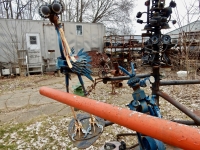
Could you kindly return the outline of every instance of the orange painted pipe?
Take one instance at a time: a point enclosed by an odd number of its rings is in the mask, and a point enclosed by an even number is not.
[[[48,97],[68,105],[79,109],[105,119],[120,125],[149,136],[164,142],[165,143],[177,147],[188,150],[200,150],[200,129],[198,129],[188,126],[159,118],[148,115],[127,109],[108,104],[94,100],[84,97],[82,97],[72,94],[61,91],[46,87],[40,87],[40,94]]]

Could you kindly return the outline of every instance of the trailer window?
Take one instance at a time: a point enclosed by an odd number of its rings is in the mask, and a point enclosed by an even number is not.
[[[77,35],[82,35],[82,25],[76,25],[76,29]]]
[[[30,36],[30,44],[33,45],[37,44],[37,40],[36,36]]]

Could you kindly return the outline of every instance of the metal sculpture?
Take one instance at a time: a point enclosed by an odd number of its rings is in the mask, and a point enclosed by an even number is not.
[[[72,49],[70,49],[67,41],[65,37],[61,22],[59,20],[58,14],[59,16],[64,10],[64,6],[63,2],[57,1],[56,0],[49,4],[41,5],[39,8],[39,13],[41,17],[49,19],[51,23],[53,23],[57,32],[58,36],[59,45],[60,51],[61,56],[57,58],[57,69],[60,69],[63,74],[65,74],[66,80],[66,84],[67,92],[69,92],[69,82],[70,74],[68,73],[73,73],[77,74],[78,77],[84,91],[85,95],[87,95],[86,89],[85,89],[83,81],[81,75],[82,75],[86,76],[89,80],[93,81],[93,77],[92,79],[91,74],[92,73],[90,69],[91,65],[88,63],[91,61],[91,57],[87,54],[87,52],[82,51],[85,49],[81,49],[78,53],[79,54],[75,55],[75,51],[72,47]]]
[[[141,17],[143,13],[147,13],[147,23],[144,28],[147,32],[141,35],[144,37],[145,36],[151,37],[145,42],[144,43],[144,47],[142,50],[143,55],[142,60],[143,60],[143,64],[147,64],[153,66],[157,65],[162,66],[171,66],[171,62],[169,58],[170,48],[176,45],[171,43],[171,37],[168,35],[163,35],[161,32],[162,29],[168,29],[169,27],[169,21],[171,21],[172,8],[176,7],[176,3],[172,0],[167,8],[166,6],[165,8],[165,0],[152,0],[151,9],[150,6],[150,0],[148,0],[144,3],[147,7],[147,12],[138,12],[136,16],[137,18]],[[138,19],[137,22],[141,24],[144,23],[143,20]],[[176,22],[174,19],[172,22],[174,25]]]
[[[153,76],[147,77],[142,80],[140,78],[136,77],[136,73],[134,70],[134,65],[132,62],[131,65],[132,73],[130,73],[125,69],[123,67],[119,66],[119,69],[129,76],[130,78],[127,83],[134,91],[132,95],[133,99],[127,106],[128,106],[130,110],[136,111],[144,113],[148,113],[153,116],[161,118],[161,116],[159,108],[156,103],[155,95],[153,95],[150,97],[145,94],[144,90],[140,89],[140,87],[146,87],[148,84],[156,82],[155,81]],[[160,150],[164,150],[165,148],[164,144],[162,142],[152,138],[148,136],[142,136],[138,131],[137,134],[138,142],[139,144],[141,149],[153,150],[155,149]]]
[[[92,77],[91,76],[92,71],[90,69],[91,65],[88,63],[91,61],[91,57],[86,52],[82,51],[85,49],[81,49],[75,56],[75,52],[74,48],[70,49],[63,30],[62,25],[59,19],[58,15],[60,15],[64,10],[64,3],[61,1],[54,0],[51,4],[47,4],[39,6],[39,12],[40,16],[44,18],[49,18],[50,22],[54,24],[58,37],[60,52],[61,56],[57,58],[57,69],[61,70],[61,71],[65,76],[66,91],[69,92],[69,85],[70,73],[74,73],[77,75],[85,96],[88,94],[84,86],[84,84],[83,80],[81,76],[83,75],[93,82],[94,81]],[[103,120],[93,116],[94,115],[76,115],[74,111],[74,108],[71,107],[74,118],[70,123],[69,127],[69,131],[68,134],[70,135],[71,139],[75,144],[78,148],[85,148],[89,146],[99,137],[103,130],[104,125],[104,121]],[[91,130],[94,129],[94,132]]]
[[[111,121],[109,124],[116,123],[120,125],[136,131],[139,144],[141,149],[153,150],[156,149],[161,150],[165,148],[163,143],[186,149],[200,149],[199,140],[200,142],[199,130],[182,124],[191,125],[200,125],[200,117],[195,114],[188,109],[160,90],[160,86],[171,85],[194,84],[199,84],[200,80],[192,81],[161,81],[160,75],[159,71],[160,67],[167,67],[171,66],[169,55],[170,49],[173,45],[170,36],[161,34],[161,29],[165,29],[169,27],[170,16],[172,12],[171,8],[175,8],[176,4],[173,0],[170,2],[169,7],[165,7],[165,0],[148,0],[144,3],[147,7],[147,23],[144,28],[147,32],[142,35],[145,36],[149,36],[149,40],[146,41],[142,50],[143,54],[143,63],[148,64],[152,66],[152,73],[141,75],[136,75],[133,64],[131,63],[132,73],[130,73],[122,67],[118,67],[129,76],[115,77],[104,77],[102,82],[107,83],[107,81],[128,80],[128,84],[134,91],[132,95],[133,99],[128,106],[130,110],[99,102],[83,97],[75,96],[75,95],[44,87],[40,88],[40,93],[48,97],[95,115],[101,118],[93,118],[93,116],[80,114],[74,117],[70,124],[68,131],[70,133],[72,140],[78,148],[85,148],[93,143],[99,136],[102,131],[102,126],[107,126],[105,121],[102,118]],[[179,109],[192,119],[193,121],[172,120],[172,121],[162,119],[159,108],[159,95]],[[145,92],[139,87],[145,87],[148,81],[151,83],[152,97],[146,96]],[[65,66],[70,67],[70,61],[65,61]],[[92,130],[92,125],[94,128],[95,122],[98,129]],[[140,18],[143,13],[138,12],[137,17]],[[143,21],[138,19],[137,23],[143,23]],[[150,7],[150,1],[151,5],[151,10]],[[149,113],[150,115],[144,114]],[[97,125],[101,125],[101,127]]]
[[[200,137],[200,131],[199,129],[188,126],[167,120],[152,116],[142,113],[115,106],[94,100],[85,97],[75,96],[74,94],[68,93],[47,87],[41,87],[39,92],[43,95],[52,99],[68,105],[82,110],[110,121],[138,132],[144,135],[146,135],[164,142],[164,143],[184,149],[191,149],[195,150],[200,149],[200,143],[199,145]]]

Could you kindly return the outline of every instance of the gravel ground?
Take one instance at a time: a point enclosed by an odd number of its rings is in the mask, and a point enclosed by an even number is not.
[[[67,133],[67,129],[68,125],[72,118],[72,113],[65,116],[56,116],[56,114],[49,116],[41,116],[32,120],[28,122],[20,123],[13,123],[15,122],[6,123],[0,126],[0,149],[42,149],[76,150],[69,138]],[[126,84],[127,81],[123,81],[123,88],[116,88],[117,95],[111,95],[111,84],[106,84],[101,83],[97,84],[95,91],[91,92],[89,98],[104,102],[125,108],[128,103],[132,100],[132,91]],[[188,108],[193,111],[199,110],[200,106],[200,95],[199,91],[200,85],[182,85],[180,86],[165,86],[161,87],[162,91],[166,92],[172,97]],[[52,76],[45,75],[43,76],[19,77],[10,79],[0,79],[0,95],[9,91],[25,89],[27,87],[36,87],[41,86],[41,81],[45,80],[46,81],[51,80]],[[116,135],[120,133],[133,133],[135,132],[124,127],[114,124],[114,125],[106,127],[104,131],[98,140],[91,146],[86,150],[95,150],[100,148],[105,142],[110,141],[116,141]],[[161,113],[164,119],[191,120],[189,118],[165,100],[161,98],[160,101],[160,107]],[[176,74],[171,72],[166,72],[163,80],[168,80],[177,79]],[[123,139],[129,146],[137,142],[135,137],[124,137]],[[150,88],[144,88],[146,95],[152,94]],[[77,113],[82,113],[81,111],[77,111]],[[200,77],[196,77],[197,80]],[[37,83],[40,82],[40,85]]]

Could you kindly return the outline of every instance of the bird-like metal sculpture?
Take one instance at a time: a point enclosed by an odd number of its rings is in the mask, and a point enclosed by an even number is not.
[[[83,49],[80,50],[76,56],[75,53],[74,49],[70,49],[67,41],[65,37],[61,22],[60,23],[58,15],[62,13],[64,10],[64,5],[62,2],[58,1],[53,1],[52,4],[41,5],[39,8],[39,13],[41,17],[45,18],[49,18],[50,22],[53,23],[56,29],[58,37],[60,51],[61,55],[57,60],[57,68],[61,70],[62,73],[66,75],[66,82],[67,92],[69,92],[69,82],[70,74],[68,73],[73,73],[77,74],[80,82],[83,88],[85,95],[87,95],[81,75],[83,75],[85,76],[92,81],[93,81],[93,78],[91,76],[92,71],[90,69],[91,65],[88,63],[91,61],[91,57],[86,53],[88,52],[84,52]]]
[[[64,11],[64,3],[60,1],[54,0],[51,4],[47,4],[39,6],[39,12],[40,16],[44,18],[48,18],[52,24],[54,24],[58,37],[60,52],[61,56],[57,58],[57,68],[65,75],[66,91],[69,92],[69,85],[70,73],[74,73],[77,75],[84,92],[85,97],[88,94],[84,86],[84,84],[83,80],[81,76],[83,75],[93,82],[93,78],[91,76],[92,71],[90,69],[91,65],[88,63],[91,61],[91,57],[82,49],[76,54],[74,48],[70,49],[70,48],[64,34],[63,28],[58,16],[59,15]],[[68,133],[70,136],[72,141],[76,147],[81,148],[86,148],[90,146],[99,136],[102,132],[105,124],[103,119],[89,115],[76,115],[74,111],[74,108],[71,107],[74,118],[70,123],[68,129]],[[93,127],[93,132],[92,130]]]

